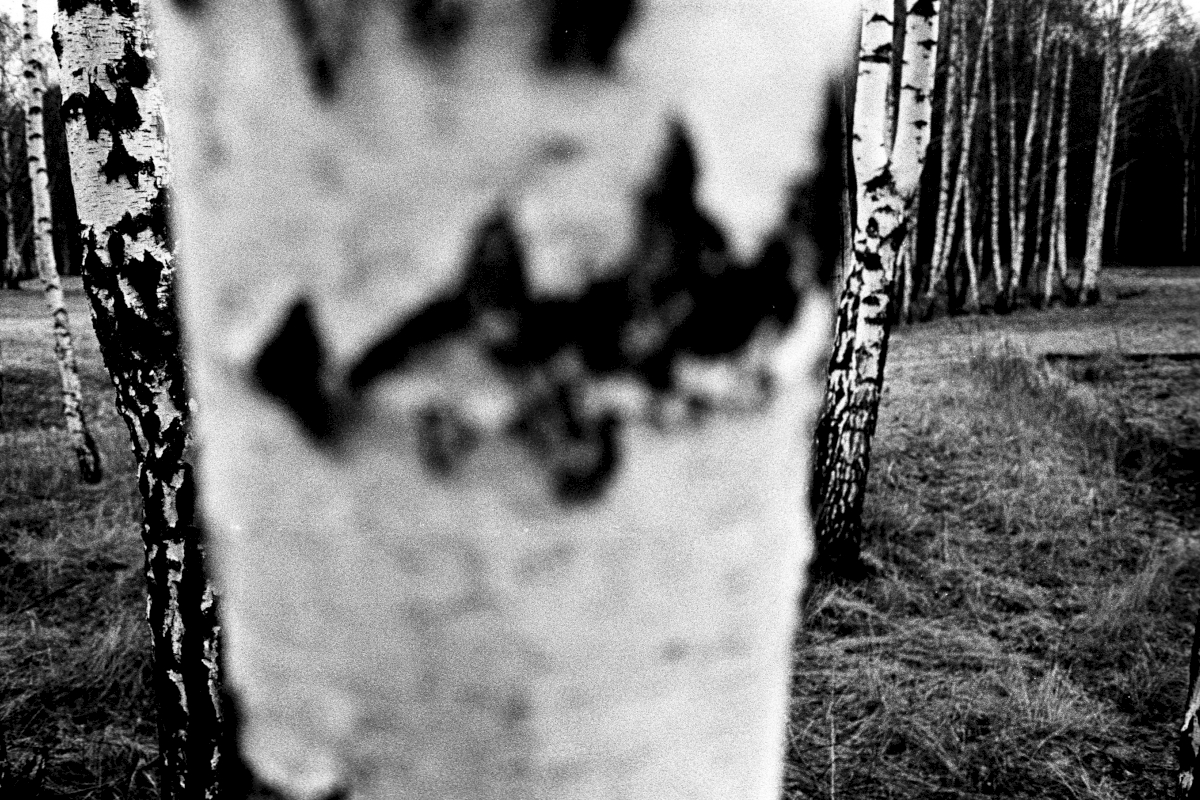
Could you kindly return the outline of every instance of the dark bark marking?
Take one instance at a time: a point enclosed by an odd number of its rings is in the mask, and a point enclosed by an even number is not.
[[[408,0],[402,5],[410,42],[424,54],[435,59],[444,59],[462,42],[470,24],[470,17],[468,6],[460,0]]]
[[[144,88],[149,80],[151,72],[147,59],[136,49],[132,36],[127,35],[122,56],[119,60],[114,63],[106,65],[106,74],[113,86],[126,86],[134,88]]]
[[[100,171],[105,177],[106,181],[111,183],[122,176],[126,177],[132,187],[138,188],[141,174],[152,176],[156,173],[152,160],[140,161],[129,154],[119,134],[112,133],[112,145],[108,156]]]
[[[641,203],[640,228],[632,257],[575,298],[533,298],[516,232],[503,208],[482,224],[459,284],[426,304],[365,351],[341,381],[327,373],[324,350],[313,324],[309,301],[301,298],[253,365],[253,379],[265,393],[291,410],[300,425],[319,446],[333,445],[358,416],[373,383],[430,355],[446,340],[464,339],[475,344],[520,389],[521,405],[508,432],[531,451],[544,466],[562,503],[583,503],[600,496],[619,462],[617,431],[621,420],[612,412],[585,411],[581,400],[590,381],[618,374],[633,378],[660,398],[676,390],[672,373],[681,353],[712,358],[739,352],[765,319],[786,326],[793,321],[808,282],[799,275],[809,266],[827,283],[840,242],[838,198],[841,188],[839,116],[832,112],[823,147],[832,154],[808,184],[795,187],[781,228],[749,263],[738,263],[730,254],[723,234],[696,205],[695,190],[699,165],[685,129],[676,124],[658,172],[649,178]],[[453,476],[474,447],[476,435],[446,407],[431,407],[417,419],[417,439],[423,462],[434,475]],[[683,398],[696,424],[713,410],[704,398]],[[762,375],[758,385],[768,396],[771,382]]]
[[[113,104],[101,88],[96,83],[90,83],[87,96],[77,92],[71,95],[62,103],[61,112],[68,119],[82,114],[87,128],[89,139],[97,140],[101,131],[113,129]]]
[[[606,2],[594,2],[590,0],[548,0],[549,4],[546,14],[546,31],[542,55],[545,65],[552,69],[589,69],[603,72],[608,69],[613,51],[622,34],[637,15],[635,0],[610,0]]]
[[[59,0],[58,9],[70,16],[90,6],[98,6],[106,14],[116,13],[122,16],[131,16],[134,12],[134,3],[130,0]],[[183,6],[189,4],[183,0],[176,0],[176,5]]]
[[[303,427],[318,443],[329,444],[346,427],[348,404],[336,400],[324,386],[326,367],[326,351],[315,329],[309,304],[302,300],[294,305],[280,330],[265,347],[253,368],[254,379],[265,394],[281,402],[294,413]]]

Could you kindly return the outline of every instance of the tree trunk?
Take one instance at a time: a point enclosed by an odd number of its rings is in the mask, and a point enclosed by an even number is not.
[[[1038,266],[1044,267],[1050,258],[1042,259],[1042,252],[1046,225],[1048,217],[1046,197],[1051,160],[1051,154],[1055,99],[1061,66],[1063,41],[1056,35],[1052,42],[1054,46],[1054,53],[1049,85],[1049,92],[1041,146],[1042,162],[1038,180],[1038,194],[1035,242],[1033,261],[1035,266],[1034,275]]]
[[[0,155],[4,177],[4,202],[6,249],[3,284],[5,288],[16,289],[22,269],[20,254],[17,247],[13,206],[13,165],[11,140],[7,126],[0,126]]]
[[[1051,264],[1048,268],[1043,289],[1043,303],[1048,306],[1053,297],[1053,282],[1056,275],[1065,283],[1068,268],[1067,255],[1067,209],[1066,200],[1070,145],[1069,136],[1074,57],[1074,44],[1067,35],[1062,44],[1066,49],[1066,62],[1063,83],[1062,111],[1058,131],[1058,147],[1051,240]]]
[[[959,160],[948,212],[949,229],[953,229],[962,201],[965,180],[970,179],[967,174],[974,133],[974,124],[977,113],[983,67],[982,57],[986,49],[985,43],[977,52],[974,63],[966,111],[963,120],[962,142],[959,152]],[[936,292],[936,287],[945,273],[948,263],[935,260],[927,289],[926,304],[931,305]],[[982,38],[982,42],[987,42],[990,36],[993,17],[993,0],[986,0],[986,7]],[[965,61],[969,54],[964,54]]]
[[[1190,160],[1189,155],[1185,150],[1183,161],[1182,204],[1181,247],[1181,254],[1186,258],[1189,246],[1189,225],[1190,221],[1189,200],[1190,176]]]
[[[1197,768],[1200,764],[1200,719],[1197,715],[1200,711],[1200,617],[1197,618],[1191,651],[1189,692],[1179,736],[1177,754],[1179,769],[1177,776],[1177,797],[1181,800],[1200,800],[1200,783],[1196,779]]]
[[[1102,264],[1104,235],[1109,191],[1117,128],[1128,65],[1128,59],[1120,49],[1120,44],[1113,35],[1105,50],[1104,60],[1101,111],[1092,179],[1092,187],[1087,224],[1087,234],[1082,278],[1079,290],[1079,301],[1087,305],[1097,304],[1100,300],[1099,277]]]
[[[937,3],[920,0],[909,7],[905,42],[909,56],[905,65],[896,140],[890,146],[884,139],[880,115],[887,112],[884,97],[891,64],[878,56],[883,43],[891,41],[890,0],[863,2],[862,40],[855,112],[856,172],[860,181],[855,261],[840,300],[834,349],[829,368],[825,407],[814,438],[817,551],[815,570],[821,574],[847,576],[860,569],[861,514],[869,466],[870,446],[878,414],[890,328],[896,315],[894,292],[896,260],[905,235],[904,217],[918,188],[927,140],[937,41]]]
[[[25,64],[24,76],[27,83],[25,102],[27,158],[31,184],[35,260],[53,322],[54,350],[60,373],[63,411],[68,437],[75,451],[82,481],[96,483],[103,479],[99,452],[88,428],[82,406],[82,391],[75,358],[69,321],[54,255],[53,230],[43,131],[43,97],[45,89],[45,69],[38,44],[36,4],[32,0],[24,0],[23,56]]]
[[[991,169],[990,186],[989,230],[992,259],[992,272],[997,301],[1003,296],[1004,288],[1000,232],[1001,202],[1001,193],[1000,189],[1002,169],[999,148],[998,85],[995,68],[995,44],[992,40],[988,45],[987,59],[989,106],[989,138]]]
[[[168,798],[217,797],[220,793],[217,776],[222,754],[221,716],[219,706],[218,629],[213,591],[206,576],[203,545],[193,509],[194,488],[190,458],[188,394],[175,313],[175,269],[167,221],[168,166],[161,93],[150,61],[145,21],[139,5],[97,2],[74,3],[58,16],[64,95],[63,112],[85,257],[83,274],[101,352],[116,389],[117,407],[130,430],[143,502],[143,534],[158,713],[161,797]]]
[[[173,184],[184,270],[179,286],[195,411],[199,499],[221,596],[226,678],[248,770],[284,795],[314,798],[519,798],[761,800],[779,797],[795,608],[811,543],[805,510],[809,439],[821,396],[812,372],[828,354],[828,282],[838,246],[838,160],[838,121],[824,112],[852,40],[842,5],[808,0],[762,5],[639,3],[634,26],[626,4],[467,4],[487,12],[463,20],[457,3],[172,1],[160,4],[162,74],[171,116]]]
[[[949,4],[948,16],[950,41],[948,48],[942,48],[947,64],[943,107],[942,111],[941,158],[935,226],[935,237],[929,271],[929,280],[926,295],[926,304],[931,305],[936,292],[935,276],[943,273],[947,247],[952,236],[951,229],[954,223],[950,220],[949,211],[954,161],[954,137],[959,121],[960,105],[955,100],[959,91],[958,86],[962,45],[961,41],[966,32],[956,4]]]
[[[1020,168],[1013,191],[1016,199],[1016,215],[1011,221],[1012,228],[1011,263],[1008,286],[1003,305],[1009,308],[1014,304],[1022,283],[1024,274],[1027,237],[1027,222],[1029,203],[1028,186],[1034,139],[1038,122],[1044,50],[1049,6],[1049,0],[1043,0],[1035,48],[1034,65],[1029,114],[1025,128],[1020,159]],[[1016,118],[1015,106],[1010,112],[1011,117]]]

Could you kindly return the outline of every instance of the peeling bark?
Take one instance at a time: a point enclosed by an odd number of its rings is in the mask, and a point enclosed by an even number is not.
[[[88,483],[97,483],[103,478],[99,451],[90,433],[82,406],[82,391],[73,346],[70,325],[55,259],[52,233],[53,229],[43,129],[43,97],[45,89],[45,71],[37,31],[37,12],[34,0],[24,0],[23,56],[25,64],[24,75],[26,81],[25,112],[26,147],[31,185],[35,261],[53,323],[54,351],[60,374],[62,406],[68,438],[75,452],[81,479]]]
[[[85,257],[83,275],[103,359],[116,389],[117,408],[130,432],[143,504],[143,535],[158,714],[161,796],[167,798],[220,797],[219,773],[223,749],[219,689],[218,628],[213,592],[205,573],[204,547],[194,509],[194,487],[189,451],[189,406],[175,310],[175,267],[166,209],[170,176],[159,86],[150,65],[150,48],[140,4],[81,2],[66,4],[58,19],[66,130]]]

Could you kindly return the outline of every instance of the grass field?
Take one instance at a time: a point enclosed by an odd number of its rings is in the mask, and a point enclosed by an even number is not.
[[[1200,432],[1200,362],[1121,359],[1128,352],[1200,352],[1200,271],[1123,270],[1107,276],[1110,305],[990,318],[948,319],[899,331],[894,344],[868,499],[866,552],[877,574],[859,585],[815,587],[804,605],[805,630],[798,638],[786,792],[789,798],[1162,797],[1171,783],[1174,736],[1186,689],[1188,653],[1200,574],[1200,514],[1197,509]],[[68,284],[89,410],[110,476],[98,487],[81,486],[61,431],[47,320],[38,291],[0,292],[0,362],[4,368],[4,428],[0,432],[0,705],[13,769],[26,782],[18,797],[149,798],[156,795],[153,709],[148,684],[137,498],[126,431],[116,416],[78,285]],[[1051,369],[1039,357],[1047,352],[1089,355]]]

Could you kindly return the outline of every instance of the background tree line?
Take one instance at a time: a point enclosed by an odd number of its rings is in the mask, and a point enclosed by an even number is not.
[[[1165,0],[944,0],[930,145],[918,201],[913,206],[915,237],[909,237],[897,273],[900,318],[906,322],[942,313],[970,313],[1081,299],[1086,261],[1094,274],[1104,262],[1151,264],[1189,263],[1195,254],[1195,183],[1198,34],[1196,24],[1179,4]],[[902,88],[897,60],[888,104]],[[904,3],[896,1],[896,19],[903,19]]]

